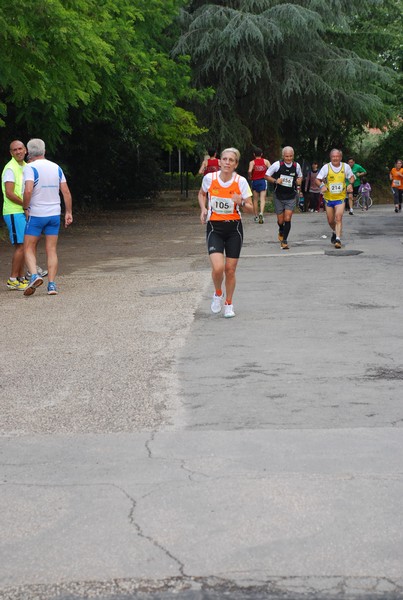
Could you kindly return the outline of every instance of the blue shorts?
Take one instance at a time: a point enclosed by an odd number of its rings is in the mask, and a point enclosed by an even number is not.
[[[26,224],[25,235],[29,235],[33,236],[38,237],[43,233],[46,235],[58,235],[60,227],[60,215],[54,215],[56,216],[40,217],[34,216],[30,216]]]
[[[344,204],[345,202],[345,200],[337,200],[329,201],[325,199],[325,206],[332,207],[339,206],[337,205]]]
[[[2,215],[9,231],[10,240],[13,245],[18,244],[22,244],[24,241],[24,236],[27,222],[24,213],[18,213],[14,214]]]
[[[267,183],[265,179],[258,179],[256,180],[252,180],[252,191],[254,191],[259,192],[266,191],[267,187]]]

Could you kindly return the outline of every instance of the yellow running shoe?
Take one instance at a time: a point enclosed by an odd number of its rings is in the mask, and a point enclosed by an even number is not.
[[[14,280],[8,279],[7,283],[7,287],[12,290],[17,290],[22,291],[26,289],[28,285],[28,283],[22,282],[17,279]]]

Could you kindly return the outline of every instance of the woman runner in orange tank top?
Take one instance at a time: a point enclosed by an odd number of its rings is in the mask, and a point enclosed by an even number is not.
[[[243,241],[243,231],[241,217],[241,206],[246,212],[253,213],[252,193],[246,179],[235,172],[239,162],[240,155],[238,150],[234,148],[228,148],[222,152],[220,161],[221,169],[218,173],[210,173],[204,176],[198,196],[201,211],[200,219],[203,224],[207,223],[206,239],[212,270],[212,277],[215,290],[211,306],[212,313],[221,313],[224,298],[222,286],[225,278],[225,293],[224,317],[230,318],[235,316],[232,299],[236,282],[235,273]]]

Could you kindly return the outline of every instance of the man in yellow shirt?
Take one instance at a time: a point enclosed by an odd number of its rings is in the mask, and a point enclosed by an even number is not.
[[[2,188],[4,201],[3,206],[3,217],[9,231],[11,244],[15,247],[12,259],[11,274],[7,282],[7,288],[15,290],[24,290],[29,282],[25,280],[24,273],[24,252],[23,245],[26,220],[22,205],[22,183],[23,179],[22,172],[26,163],[24,159],[26,154],[26,147],[20,140],[14,140],[10,145],[10,153],[12,158],[5,166],[2,173]]]
[[[315,181],[323,194],[328,222],[332,230],[332,234],[331,241],[337,249],[341,248],[342,221],[344,210],[346,192],[352,193],[352,184],[356,180],[350,166],[346,163],[342,162],[342,152],[338,149],[333,149],[330,153],[330,163],[325,164],[321,169]],[[346,180],[350,182],[346,187]]]
[[[10,153],[12,158],[5,166],[2,173],[3,211],[3,217],[9,231],[10,240],[14,248],[10,276],[7,282],[7,287],[12,290],[25,290],[28,284],[25,274],[24,248],[23,248],[26,219],[22,204],[23,188],[23,170],[27,163],[24,161],[27,150],[24,144],[18,140],[13,140],[10,145]],[[47,271],[36,267],[40,271],[43,277],[47,275]]]

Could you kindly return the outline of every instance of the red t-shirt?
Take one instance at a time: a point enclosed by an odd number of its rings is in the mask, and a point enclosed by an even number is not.
[[[267,167],[265,163],[265,159],[263,157],[259,157],[254,159],[254,166],[252,172],[252,179],[253,181],[261,179],[263,179],[266,171],[267,171]]]
[[[216,172],[219,171],[219,160],[216,158],[209,158],[207,162],[207,166],[204,171],[204,176],[208,173]]]

